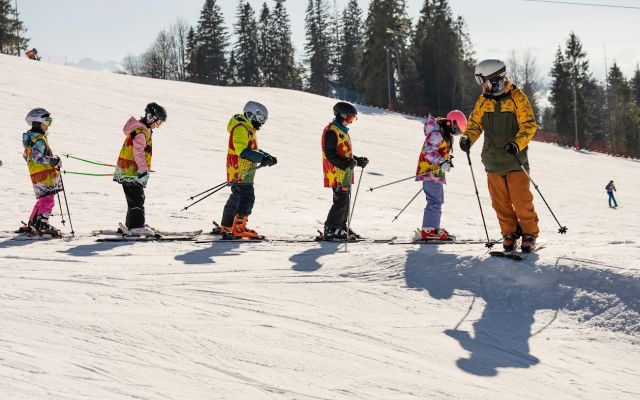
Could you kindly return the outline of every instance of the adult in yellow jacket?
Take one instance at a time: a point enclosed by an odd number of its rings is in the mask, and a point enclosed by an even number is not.
[[[526,252],[533,251],[539,233],[538,218],[534,208],[529,178],[522,170],[518,160],[522,163],[525,169],[529,170],[528,157],[528,145],[538,129],[532,109],[526,94],[507,79],[506,66],[501,60],[488,59],[481,62],[476,66],[475,73],[476,82],[483,87],[483,94],[479,97],[471,114],[465,131],[459,145],[463,151],[468,152],[473,143],[484,133],[484,142],[481,155],[488,179],[488,185],[493,207],[496,212],[503,237],[503,246],[506,251],[515,250],[518,239],[522,236],[521,249]]]

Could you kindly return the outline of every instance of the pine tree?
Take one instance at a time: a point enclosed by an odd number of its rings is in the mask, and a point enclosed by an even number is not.
[[[310,92],[322,95],[328,95],[331,87],[331,50],[329,46],[329,22],[328,6],[325,0],[309,0],[305,19],[306,37],[307,41],[305,46],[306,52],[306,61],[308,65],[309,77],[308,88]]]
[[[215,0],[205,0],[201,13],[195,36],[195,45],[194,54],[192,54],[192,61],[195,57],[194,70],[192,76],[192,80],[199,83],[214,84],[218,85],[224,84],[227,70],[227,64],[225,56],[225,49],[228,42],[228,38],[221,9]]]
[[[272,86],[276,87],[294,89],[301,89],[302,85],[298,69],[294,60],[294,48],[291,39],[291,31],[288,13],[284,4],[286,0],[274,0],[276,1],[271,22],[270,37],[272,44],[274,68],[272,79]]]
[[[197,71],[197,56],[196,58],[195,53],[197,46],[195,36],[195,32],[193,28],[194,27],[190,27],[187,37],[186,52],[187,61],[186,62],[186,70],[185,81],[195,81],[194,77]]]
[[[258,50],[259,46],[258,27],[255,18],[255,13],[252,7],[248,1],[240,0],[238,7],[238,20],[235,27],[235,33],[237,37],[235,48],[235,61],[237,64],[237,78],[238,84],[248,86],[258,86],[261,80],[260,67],[260,56]]]
[[[12,7],[10,0],[0,0],[0,53],[4,54],[17,55],[19,54],[20,50],[26,50],[30,39],[24,38],[24,33],[26,30],[23,26],[23,22],[19,20],[15,8]]]
[[[610,128],[612,140],[612,149],[615,154],[620,153],[630,155],[638,155],[640,140],[640,129],[638,123],[638,119],[639,111],[638,107],[634,102],[634,94],[630,83],[626,80],[616,62],[615,61],[608,74],[609,98],[611,124]]]
[[[259,46],[258,50],[259,66],[261,72],[264,85],[271,87],[275,86],[275,61],[273,41],[271,35],[275,33],[272,14],[266,2],[263,5],[260,15],[258,24],[259,32]]]
[[[560,139],[563,144],[568,144],[573,143],[573,132],[572,128],[573,114],[573,94],[571,77],[568,65],[561,47],[558,47],[552,69],[550,74],[552,78],[550,101],[553,107],[552,111],[554,126],[560,136]]]
[[[227,64],[227,69],[225,73],[225,77],[224,82],[225,85],[233,86],[244,85],[244,83],[240,81],[239,77],[240,77],[239,69],[240,69],[237,58],[235,54],[235,50],[231,50],[228,63]]]
[[[369,12],[365,24],[364,44],[361,67],[358,72],[359,76],[358,80],[366,103],[378,106],[392,106],[399,94],[399,87],[398,80],[402,79],[402,68],[404,61],[406,42],[406,32],[402,25],[406,23],[405,5],[403,0],[372,0],[369,6]]]
[[[633,95],[635,103],[639,108],[640,106],[640,65],[637,65],[636,68],[634,75],[631,82],[633,91]]]
[[[427,111],[439,115],[445,115],[450,109],[459,107],[462,102],[462,82],[468,82],[471,78],[465,74],[464,51],[463,39],[460,30],[464,28],[464,21],[460,19],[455,20],[447,0],[425,0],[415,34],[411,51],[415,67],[415,79],[411,79],[415,94],[410,97],[414,104],[421,104],[427,107]]]
[[[337,83],[340,89],[339,96],[342,98],[353,101],[357,101],[357,74],[362,52],[362,43],[363,39],[362,28],[362,11],[359,6],[357,0],[350,0],[343,11],[342,18],[342,37],[338,46],[339,61],[336,69]]]

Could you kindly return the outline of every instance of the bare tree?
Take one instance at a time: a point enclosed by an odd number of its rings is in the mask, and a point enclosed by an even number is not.
[[[172,42],[174,55],[171,60],[174,62],[173,68],[176,80],[182,81],[186,81],[187,75],[187,66],[189,62],[187,48],[188,34],[191,26],[182,18],[178,18],[175,24],[170,27],[169,33],[172,38]]]
[[[127,74],[137,76],[141,75],[141,62],[139,57],[134,55],[129,54],[122,60],[122,64]]]
[[[540,116],[537,96],[544,86],[543,78],[541,74],[535,58],[529,48],[521,53],[514,49],[507,60],[509,77],[512,83],[521,88],[529,98],[537,119]]]

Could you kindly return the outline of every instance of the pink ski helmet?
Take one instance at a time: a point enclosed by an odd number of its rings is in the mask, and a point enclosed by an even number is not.
[[[446,119],[452,121],[452,123],[455,123],[457,127],[460,131],[459,133],[461,133],[465,131],[467,124],[467,119],[465,115],[462,111],[458,110],[452,110],[447,114]]]

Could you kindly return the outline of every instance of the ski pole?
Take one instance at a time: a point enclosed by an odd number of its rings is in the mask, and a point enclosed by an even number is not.
[[[61,223],[65,226],[66,222],[64,218],[64,215],[62,207],[61,200],[59,192],[55,193],[57,194],[58,202],[60,210],[61,217],[62,219]]]
[[[363,175],[364,167],[363,167],[360,174],[357,185],[352,207],[347,223],[347,233],[349,228],[355,208],[356,203],[358,195],[359,189]]]
[[[488,231],[484,215],[480,199],[476,181],[473,169],[469,151],[466,151],[468,161],[473,181],[475,192],[478,202],[482,218],[483,224],[487,238],[487,242],[484,246],[490,249],[493,247],[493,243],[491,241],[489,237]]]
[[[217,185],[198,194],[192,196],[187,199],[189,201],[191,201],[198,197],[218,188],[226,186],[227,182],[226,181]]]
[[[422,191],[423,189],[421,188],[411,199],[400,212],[396,215],[392,221],[393,222],[395,222],[398,218],[406,209],[417,197]]]
[[[541,197],[547,207],[551,213],[559,227],[558,233],[562,234],[566,234],[568,229],[566,226],[562,226],[553,212],[551,208],[542,194],[539,189],[537,184],[533,181],[529,173],[524,166],[517,155],[518,154],[513,154],[514,157],[520,166],[522,170],[526,175],[534,186],[534,187]]]
[[[70,154],[62,154],[63,156],[80,161],[91,164],[95,165],[111,167],[116,167],[116,165],[95,161],[87,160],[82,158],[76,157]]]
[[[214,194],[226,187],[229,186],[235,182],[225,182],[222,184],[217,186],[219,186],[219,187],[207,190],[212,192],[189,205],[184,207],[181,211],[185,211],[195,205]],[[265,165],[260,165],[256,167],[251,169],[244,173],[240,179],[244,179],[248,174],[259,169],[263,167]],[[206,193],[207,191],[203,192]]]
[[[435,170],[431,170],[426,172],[422,174],[414,175],[395,181],[379,186],[375,187],[371,187],[369,190],[371,191],[388,186],[401,182],[411,179],[414,179],[418,177],[424,176],[430,173],[440,172],[440,168]]]
[[[63,181],[62,176],[63,175],[59,175],[62,188],[62,190],[64,198],[67,211],[67,214],[69,218],[70,227],[71,229],[71,235],[75,237],[75,233],[72,224],[69,208],[66,194],[66,190],[65,190]]]

